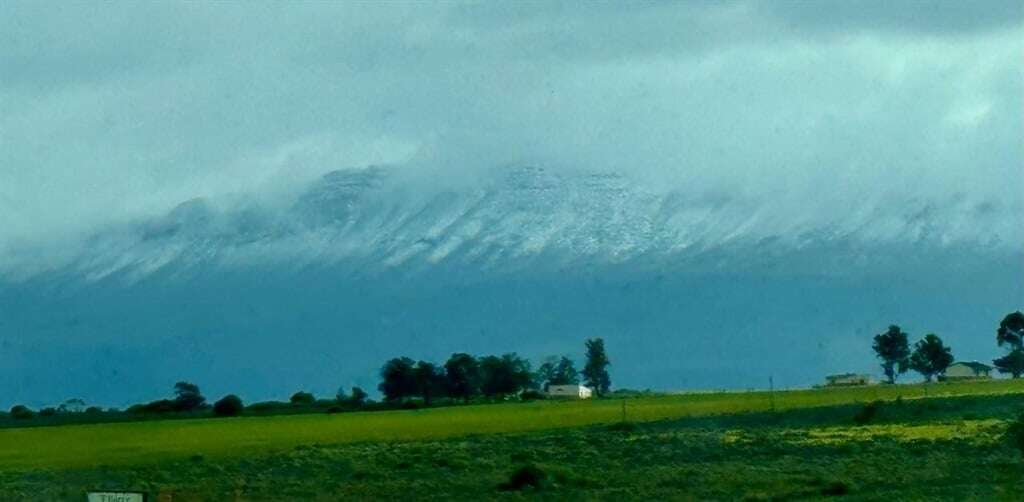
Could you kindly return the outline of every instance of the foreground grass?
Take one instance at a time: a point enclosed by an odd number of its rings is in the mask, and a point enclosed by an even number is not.
[[[408,411],[220,419],[177,420],[65,426],[0,430],[0,469],[16,470],[96,466],[125,466],[179,460],[197,456],[214,460],[288,450],[300,445],[431,440],[479,434],[516,433],[581,427],[621,421],[624,401],[628,421],[640,422],[749,413],[773,409],[781,411],[832,406],[876,400],[907,400],[925,397],[1024,394],[1024,381],[999,380],[995,381],[807,390],[779,392],[718,393],[571,402],[540,402],[466,406]]]
[[[0,500],[80,500],[85,489],[136,489],[166,500],[355,500],[404,499],[463,500],[541,498],[559,500],[786,500],[843,496],[853,500],[1017,500],[1024,491],[1024,465],[1020,454],[1002,441],[1007,421],[1024,407],[1023,395],[980,395],[892,401],[882,405],[871,423],[855,426],[852,417],[864,406],[857,404],[663,420],[511,434],[480,435],[410,441],[395,440],[332,444],[312,444],[217,459],[202,456],[118,466],[32,469],[0,471]],[[507,486],[511,474],[527,466],[540,475],[534,486]]]

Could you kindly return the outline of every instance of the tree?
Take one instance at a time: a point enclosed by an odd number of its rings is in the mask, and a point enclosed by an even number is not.
[[[227,417],[240,415],[244,411],[244,406],[242,401],[237,395],[230,394],[215,402],[213,407],[213,411],[216,416]]]
[[[1006,356],[992,360],[994,365],[1000,373],[1011,374],[1013,378],[1019,378],[1024,372],[1024,313],[1017,311],[1004,316],[997,331],[997,345],[1001,347],[1006,346],[1009,352]]]
[[[174,408],[179,411],[192,411],[198,409],[205,403],[206,399],[201,395],[199,387],[195,384],[183,381],[178,381],[174,387],[175,391]]]
[[[604,342],[602,338],[587,339],[585,343],[586,349],[586,363],[582,372],[584,379],[586,385],[592,389],[597,396],[602,396],[608,393],[610,389],[611,382],[607,367],[611,364],[607,356],[605,349]]]
[[[361,408],[366,405],[366,402],[368,395],[364,390],[357,386],[353,386],[352,389],[351,395],[348,401],[351,406],[355,408]]]
[[[891,325],[886,332],[874,336],[873,348],[878,358],[882,360],[881,366],[889,384],[895,384],[897,375],[907,372],[910,352],[907,335],[899,326]]]
[[[1001,347],[1004,345],[1009,345],[1014,348],[1021,348],[1024,343],[1024,312],[1016,311],[1005,316],[1001,322],[997,332],[997,345]]]
[[[336,394],[336,400],[338,404],[354,408],[360,408],[365,406],[368,395],[364,390],[357,386],[351,387],[351,395],[347,394],[343,386],[339,388]]]
[[[549,379],[549,384],[554,385],[562,385],[579,384],[579,374],[574,365],[573,361],[567,357],[563,356],[555,367],[550,380]]]
[[[476,358],[466,353],[454,353],[444,365],[445,377],[445,385],[449,396],[456,399],[462,399],[465,403],[480,393],[481,379],[480,365]]]
[[[945,346],[940,338],[934,334],[928,334],[922,339],[915,343],[914,351],[909,360],[909,367],[923,376],[927,382],[931,382],[934,375],[940,375],[945,372],[946,368],[952,363],[954,359],[950,348]]]
[[[532,382],[532,373],[529,361],[525,360],[514,353],[510,353],[500,356],[487,356],[480,359],[480,367],[482,376],[481,383],[481,392],[488,397],[501,397],[516,394],[530,387]]]
[[[378,386],[378,388],[384,396],[386,401],[400,401],[416,394],[416,381],[414,371],[414,361],[407,357],[390,359],[381,369],[380,374],[382,381]]]
[[[537,375],[537,382],[540,388],[546,391],[549,385],[567,385],[579,383],[579,373],[576,369],[572,360],[567,357],[563,356],[560,359],[550,358],[544,362],[538,370]]]
[[[534,376],[535,380],[535,385],[539,390],[547,391],[549,383],[552,379],[559,360],[556,356],[548,356],[538,368]]]
[[[416,391],[416,395],[423,398],[424,404],[430,405],[434,397],[444,392],[445,378],[444,372],[434,364],[426,361],[419,361],[414,368],[414,372]]]
[[[311,393],[303,391],[299,391],[290,396],[290,404],[298,406],[309,406],[315,404],[316,400],[315,396]]]
[[[30,419],[34,416],[34,412],[33,412],[27,407],[23,405],[14,405],[10,410],[10,416],[14,419],[19,420]]]
[[[992,360],[994,365],[1000,373],[1007,374],[1011,374],[1013,378],[1019,378],[1024,372],[1024,349],[1018,348],[1013,348],[1006,356]]]
[[[59,405],[57,411],[60,413],[78,413],[82,412],[85,408],[86,403],[82,399],[78,398],[67,399],[63,404]]]

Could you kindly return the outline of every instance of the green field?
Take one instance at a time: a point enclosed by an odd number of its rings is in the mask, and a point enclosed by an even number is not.
[[[1007,479],[989,479],[995,488],[1024,478],[1024,468],[999,438],[1007,420],[1024,408],[1024,381],[999,380],[988,382],[887,386],[774,392],[714,393],[573,402],[545,401],[381,412],[218,419],[172,420],[0,430],[0,495],[15,499],[45,488],[51,497],[75,499],[87,486],[133,487],[157,492],[169,489],[199,499],[226,496],[241,499],[273,498],[274,489],[293,490],[295,497],[381,497],[393,490],[414,490],[425,499],[442,492],[453,498],[491,492],[520,463],[539,463],[548,473],[550,486],[583,496],[614,496],[599,490],[595,476],[617,480],[617,486],[629,491],[628,471],[643,464],[658,472],[656,487],[637,480],[652,495],[674,493],[672,483],[680,483],[671,467],[691,469],[689,462],[701,457],[706,469],[689,475],[710,477],[701,485],[711,498],[763,493],[770,497],[793,489],[814,491],[814,483],[841,483],[834,490],[866,490],[865,482],[849,478],[887,475],[883,469],[844,466],[842,476],[822,470],[825,464],[858,460],[850,454],[894,456],[899,471],[935,453],[948,477],[957,458],[1003,465]],[[876,423],[857,427],[851,419],[869,400],[885,401]],[[801,470],[811,473],[800,483],[771,484]],[[745,480],[730,480],[728,473],[737,468],[750,469]],[[622,427],[623,403],[629,424]],[[416,453],[404,461],[403,450]],[[434,491],[418,492],[424,483]],[[460,489],[436,492],[446,486]]]
[[[522,432],[620,422],[624,403],[628,421],[640,422],[771,410],[773,398],[777,411],[869,401],[962,395],[1024,393],[1024,382],[1011,380],[992,381],[923,385],[877,386],[775,392],[773,396],[766,392],[688,394],[620,400],[552,401],[464,406],[405,411],[240,418],[153,421],[0,430],[0,468],[78,467],[101,464],[121,465],[188,457],[199,454],[214,457],[246,454],[255,451],[285,449],[304,444],[327,444],[347,442],[438,439],[462,435]]]

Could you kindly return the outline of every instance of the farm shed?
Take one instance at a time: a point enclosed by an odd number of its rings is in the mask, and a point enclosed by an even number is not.
[[[868,385],[873,383],[871,375],[863,374],[845,373],[843,374],[839,374],[826,376],[826,386],[847,386]]]
[[[588,399],[592,397],[592,390],[586,386],[578,385],[550,385],[547,390],[547,396],[555,398],[584,399]]]
[[[944,378],[946,380],[985,378],[991,378],[990,373],[993,368],[977,361],[971,361],[969,362],[956,362],[950,365],[946,370]]]

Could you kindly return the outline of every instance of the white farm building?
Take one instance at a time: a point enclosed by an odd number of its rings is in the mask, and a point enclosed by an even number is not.
[[[588,387],[576,384],[569,385],[552,385],[548,386],[547,393],[548,397],[557,398],[580,399],[588,399],[592,397],[592,390]]]
[[[855,386],[870,385],[874,383],[870,375],[864,374],[845,373],[843,374],[839,374],[826,376],[826,386],[832,387],[837,386]]]
[[[991,378],[990,372],[992,371],[992,367],[976,361],[968,362],[956,362],[950,365],[946,370],[944,376],[944,380],[971,379],[982,379]]]

